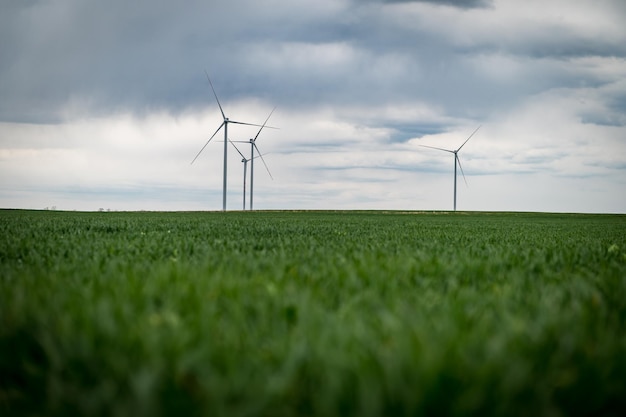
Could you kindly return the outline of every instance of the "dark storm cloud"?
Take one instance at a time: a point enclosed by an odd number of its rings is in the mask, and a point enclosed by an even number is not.
[[[200,2],[186,3],[185,7],[169,2],[105,2],[41,1],[3,7],[0,17],[0,37],[1,41],[0,63],[2,67],[0,116],[1,120],[33,121],[54,119],[62,106],[72,103],[86,111],[112,112],[129,108],[139,112],[161,107],[173,109],[201,104],[207,98],[202,69],[208,65],[217,72],[233,73],[240,70],[242,80],[254,68],[246,69],[240,57],[251,40],[245,37],[246,27],[258,28],[251,17],[238,12],[236,18],[223,6],[209,6]],[[245,84],[231,77],[247,92]]]
[[[73,101],[86,110],[116,111],[120,107],[130,107],[141,111],[143,107],[168,105],[177,106],[186,98],[189,87],[184,81],[190,77],[182,63],[193,61],[196,49],[181,24],[184,21],[192,25],[202,23],[184,8],[164,7],[165,2],[118,2],[41,1],[20,9],[14,8],[2,17],[3,35],[10,39],[0,61],[6,62],[1,84],[2,96],[12,98],[3,102],[0,112],[3,119],[18,119],[33,120],[54,118],[62,106]],[[7,29],[3,24],[11,21],[12,29]]]

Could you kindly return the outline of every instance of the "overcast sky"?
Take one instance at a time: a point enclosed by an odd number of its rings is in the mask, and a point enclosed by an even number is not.
[[[221,210],[222,204],[223,132],[218,133],[192,165],[192,160],[223,120],[204,71],[209,74],[227,118],[260,125],[276,106],[268,124],[281,129],[263,129],[257,142],[274,180],[255,159],[254,203],[256,209],[352,209],[451,210],[453,205],[454,155],[419,145],[456,150],[478,126],[482,126],[459,153],[467,186],[459,170],[457,205],[458,210],[485,210],[626,213],[626,3],[622,0],[473,0],[421,1],[343,0],[231,0],[225,1],[107,0],[5,0],[0,2],[0,207],[75,210]],[[228,147],[228,209],[242,208],[243,165],[239,153]],[[230,140],[249,140],[258,128],[231,124],[228,131]]]

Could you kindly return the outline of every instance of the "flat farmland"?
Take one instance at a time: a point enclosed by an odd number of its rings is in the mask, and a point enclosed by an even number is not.
[[[403,416],[521,416],[624,415],[626,411],[626,215],[509,213],[333,212],[120,212],[100,213],[0,210],[0,415],[170,416]]]

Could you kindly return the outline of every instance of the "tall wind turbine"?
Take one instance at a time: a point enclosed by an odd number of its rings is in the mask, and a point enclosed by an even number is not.
[[[224,146],[223,177],[223,210],[226,211],[227,189],[227,160],[228,138],[228,123],[253,126],[261,126],[259,125],[231,120],[226,117],[218,98],[208,73],[205,71],[207,78],[215,97],[223,118],[223,122],[200,150],[191,163],[192,165],[198,157],[223,126],[224,128]]]
[[[246,207],[246,189],[247,167],[247,163],[259,157],[261,157],[267,171],[271,178],[273,178],[267,166],[260,153],[256,156],[251,158],[246,158],[243,154],[232,141],[230,141],[242,158],[241,162],[244,164],[243,181],[243,211]],[[243,142],[246,143],[248,142]]]
[[[458,153],[461,149],[471,138],[480,128],[482,126],[479,126],[466,140],[457,150],[453,150],[423,145],[419,145],[423,147],[444,151],[454,154],[454,211],[456,211],[457,186],[457,163],[463,176],[463,178],[467,186],[467,182],[458,156]]]

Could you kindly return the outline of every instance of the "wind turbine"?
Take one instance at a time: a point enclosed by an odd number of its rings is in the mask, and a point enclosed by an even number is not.
[[[273,179],[268,167],[263,158],[256,144],[256,141],[264,127],[265,127],[269,119],[273,113],[276,107],[274,107],[257,133],[254,138],[250,138],[248,142],[238,141],[238,143],[250,143],[251,147],[251,157],[245,161],[251,161],[251,170],[250,193],[250,210],[253,210],[253,197],[254,159],[258,158],[254,154],[255,147],[266,169],[271,178]],[[242,158],[246,159],[239,150],[235,147],[242,157]],[[245,165],[244,167],[244,182],[245,180]],[[244,189],[245,187],[245,181],[244,183]],[[244,208],[245,210],[245,203]]]
[[[223,118],[223,122],[200,150],[191,163],[192,165],[198,157],[223,126],[224,128],[224,150],[223,173],[223,210],[226,211],[227,182],[227,165],[228,131],[228,123],[253,126],[261,126],[259,125],[231,120],[225,116],[224,112],[218,98],[212,83],[208,74],[209,73],[205,71],[207,78],[215,97]]]
[[[261,154],[251,158],[246,158],[243,154],[232,141],[230,141],[242,158],[241,162],[244,164],[243,181],[243,210],[245,210],[246,202],[246,187],[247,167],[247,163],[259,157],[261,158],[269,175],[273,179],[271,174],[267,165],[263,159]],[[247,143],[246,141],[242,143]],[[252,210],[252,205],[251,208]]]
[[[256,141],[263,128],[273,113],[276,107],[274,107],[263,124],[263,126],[259,130],[254,138],[249,140],[251,147],[251,159],[250,157],[251,165],[251,169],[250,192],[250,210],[253,210],[253,196],[254,160],[255,159],[254,152],[255,148],[256,148],[263,163],[269,174],[269,170],[256,144]],[[272,177],[270,172],[270,177]]]
[[[463,178],[467,186],[467,182],[458,156],[458,153],[461,149],[471,138],[480,128],[482,126],[479,126],[466,140],[457,150],[453,150],[423,145],[419,145],[423,147],[444,151],[454,154],[454,211],[456,211],[457,184],[457,163],[459,167],[463,176]]]

